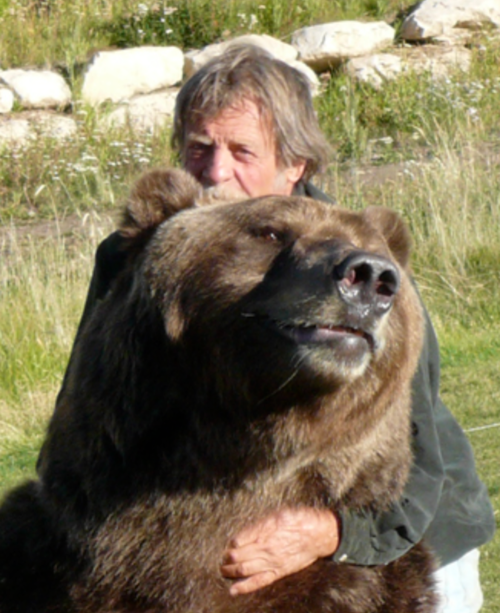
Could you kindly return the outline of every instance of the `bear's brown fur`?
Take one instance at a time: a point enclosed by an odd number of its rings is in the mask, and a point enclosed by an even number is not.
[[[0,552],[1,613],[34,611],[206,613],[431,613],[434,609],[431,555],[419,545],[398,560],[383,567],[358,567],[322,558],[305,570],[249,595],[230,597],[230,580],[221,577],[219,566],[228,541],[244,527],[277,508],[307,506],[345,510],[384,509],[400,496],[410,468],[410,385],[420,351],[423,327],[421,307],[408,275],[409,235],[397,214],[379,207],[356,213],[304,198],[272,196],[239,203],[199,206],[199,187],[181,171],[158,171],[143,178],[133,192],[121,228],[128,257],[126,267],[81,332],[45,443],[40,466],[40,481],[15,492],[0,511],[0,521],[14,523],[10,509],[34,510],[43,520],[44,547],[23,578],[9,576],[2,561],[6,551],[20,551],[21,527]],[[38,566],[49,574],[34,601],[15,587],[34,579]]]

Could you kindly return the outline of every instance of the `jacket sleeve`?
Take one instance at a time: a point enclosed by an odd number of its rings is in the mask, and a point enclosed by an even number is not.
[[[70,356],[56,404],[56,412],[60,396],[67,384],[68,375],[72,361],[75,355],[75,348],[81,333],[98,303],[105,297],[110,290],[114,281],[125,266],[126,254],[123,248],[124,237],[118,232],[114,232],[99,244],[96,253],[94,267],[82,315],[77,329]],[[42,446],[37,462],[37,471],[40,477],[43,473],[44,458],[46,453],[46,441]]]
[[[97,304],[104,298],[111,288],[114,281],[125,265],[126,253],[122,248],[124,240],[123,236],[118,232],[114,232],[98,245],[95,257],[94,267],[83,311],[77,330],[63,380],[60,392],[64,389],[72,360],[75,352],[75,348],[81,333]]]
[[[124,240],[123,237],[117,230],[101,242],[97,249],[95,257],[94,267],[82,315],[76,334],[75,341],[77,340],[85,324],[88,320],[95,307],[106,295],[110,289],[115,279],[124,267],[126,255],[125,251],[122,249]]]
[[[342,514],[342,535],[340,547],[334,556],[335,561],[364,565],[385,564],[398,558],[424,537],[435,552],[442,565],[448,564],[492,538],[495,527],[494,515],[487,491],[476,472],[472,449],[465,434],[439,397],[439,347],[429,317],[426,312],[426,335],[418,369],[413,381],[412,414],[412,429],[414,461],[402,499],[386,513],[346,513]]]

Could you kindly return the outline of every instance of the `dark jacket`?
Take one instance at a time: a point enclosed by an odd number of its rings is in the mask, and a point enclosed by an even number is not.
[[[493,511],[486,488],[477,475],[471,446],[466,436],[452,415],[439,398],[439,351],[436,336],[426,312],[426,335],[417,372],[413,381],[412,426],[414,461],[403,498],[386,513],[346,513],[341,517],[342,531],[340,546],[334,556],[335,561],[365,565],[385,564],[399,557],[424,537],[438,555],[442,565],[452,562],[470,550],[483,544],[492,538],[495,527]],[[102,242],[97,249],[95,265],[77,337],[96,304],[105,296],[124,264],[125,255],[121,248],[124,239],[116,231]],[[310,184],[300,183],[294,193],[333,203],[325,194]]]

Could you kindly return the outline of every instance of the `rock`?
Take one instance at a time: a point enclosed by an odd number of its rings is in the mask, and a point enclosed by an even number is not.
[[[384,22],[364,23],[352,21],[344,21],[302,28],[292,35],[292,44],[297,50],[299,54],[299,59],[303,61],[317,72],[337,66],[344,61],[351,58],[369,55],[384,48],[393,43],[395,32],[393,28]]]
[[[147,46],[114,51],[101,52],[96,55],[85,76],[82,92],[82,96],[85,101],[93,105],[98,105],[106,101],[120,102],[141,94],[149,94],[162,89],[176,85],[181,81],[183,73],[184,59],[182,51],[176,47],[154,47]]]
[[[402,65],[401,58],[396,55],[390,54],[376,54],[376,55],[354,58],[347,62],[345,68],[347,73],[354,79],[359,82],[368,83],[377,89],[380,89],[384,82],[395,79],[402,71]]]
[[[296,59],[298,54],[297,50],[292,46],[270,36],[266,35],[261,35],[251,34],[243,36],[221,43],[210,45],[201,50],[197,50],[191,51],[185,54],[185,71],[186,77],[189,77],[202,67],[205,63],[223,53],[230,46],[234,44],[251,44],[264,49],[273,56],[282,61],[287,63],[301,72],[307,77],[311,88],[312,95],[316,95],[319,90],[319,80],[313,70],[308,66],[302,62]]]
[[[412,14],[407,17],[403,23],[401,30],[401,36],[407,40],[425,40],[430,38],[449,35],[453,33],[453,29],[458,28],[477,29],[488,25],[500,28],[500,0],[423,0]]]
[[[10,117],[0,118],[0,147],[3,145],[17,145],[22,144],[29,140],[30,134],[30,125],[27,119],[14,118]]]
[[[434,45],[427,45],[423,47],[404,49],[399,52],[404,66],[406,70],[413,70],[418,74],[424,72],[429,72],[434,79],[438,79],[445,78],[455,71],[460,70],[465,72],[469,70],[472,58],[472,51],[463,47],[442,47]]]
[[[119,106],[103,119],[103,124],[107,127],[120,127],[126,125],[139,132],[151,132],[158,128],[163,127],[167,121],[171,121],[174,111],[178,90],[169,90],[164,92],[159,92],[147,95],[134,97],[125,104]]]
[[[22,107],[26,109],[34,109],[63,108],[71,104],[72,99],[71,90],[60,74],[50,71],[39,71],[31,70],[13,69],[11,70],[0,71],[0,80],[7,84],[11,88],[18,99]]]
[[[470,67],[472,55],[471,51],[462,47],[444,47],[433,45],[426,45],[425,47],[396,49],[390,54],[378,54],[371,56],[351,59],[346,64],[346,72],[354,79],[360,82],[369,83],[379,90],[386,81],[394,79],[405,72],[412,71],[418,74],[429,72],[434,79],[446,78],[453,72],[457,70],[467,71]]]
[[[4,87],[0,87],[0,113],[7,113],[11,111],[13,107],[15,98],[13,92],[9,89]]]
[[[31,126],[31,131],[45,138],[50,138],[58,140],[64,140],[75,136],[78,130],[76,121],[72,117],[52,113],[42,112],[38,112],[30,114]]]
[[[273,56],[287,63],[293,62],[297,57],[298,53],[294,47],[268,35],[263,35],[249,34],[225,42],[209,45],[201,50],[193,50],[185,54],[185,75],[189,77],[211,59],[220,55],[230,46],[234,44],[252,44],[266,50]]]
[[[48,111],[32,111],[13,116],[0,118],[0,145],[4,144],[13,145],[25,145],[30,141],[39,138],[50,138],[62,140],[74,137],[77,132],[77,123],[70,117],[54,113],[47,112]]]
[[[432,37],[431,42],[433,43],[450,46],[465,46],[470,45],[473,39],[473,31],[462,28],[454,28],[447,30],[442,34]]]
[[[306,64],[298,60],[288,62],[289,65],[305,75],[309,82],[311,93],[312,96],[316,96],[320,90],[320,82],[318,77],[316,73]]]

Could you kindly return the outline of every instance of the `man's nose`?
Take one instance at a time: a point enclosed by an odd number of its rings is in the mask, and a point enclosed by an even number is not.
[[[213,151],[212,155],[203,173],[205,179],[209,180],[212,185],[217,185],[226,182],[232,178],[233,174],[233,161],[231,153],[227,148],[216,147]]]

